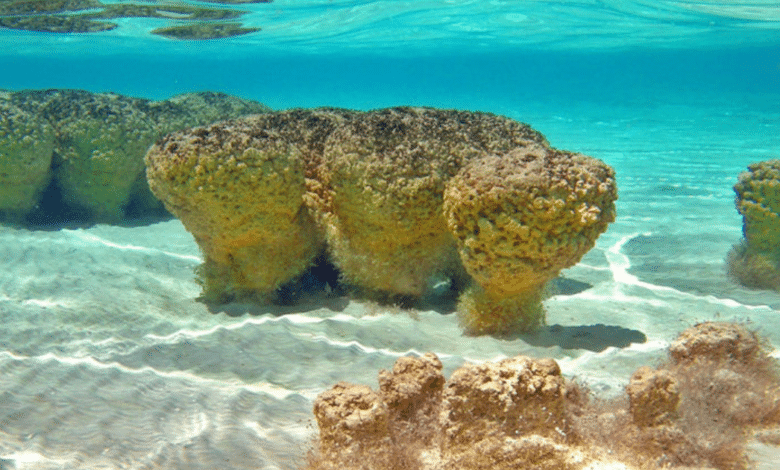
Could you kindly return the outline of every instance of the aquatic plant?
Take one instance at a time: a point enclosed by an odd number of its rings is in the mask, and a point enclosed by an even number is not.
[[[734,185],[736,208],[743,218],[743,241],[733,247],[728,256],[727,263],[730,276],[743,285],[751,288],[780,290],[780,160],[774,159],[748,165],[748,171],[740,174],[738,182]]]
[[[626,389],[627,395],[609,399],[594,398],[583,386],[564,378],[555,360],[517,357],[494,363],[462,366],[445,383],[440,360],[433,354],[398,359],[392,371],[379,372],[380,390],[342,382],[316,397],[313,411],[320,433],[307,457],[305,470],[464,469],[516,469],[520,468],[580,470],[602,468],[648,469],[667,468],[709,468],[731,470],[751,468],[745,449],[752,438],[771,444],[780,430],[780,379],[775,362],[758,336],[739,325],[723,323],[702,323],[686,330],[671,344],[669,360],[659,368],[641,367],[632,377]]]
[[[576,263],[614,219],[615,183],[612,168],[593,158],[552,149],[542,135],[524,124],[493,114],[405,107],[362,112],[332,109],[296,110],[265,114],[171,134],[147,153],[147,176],[152,190],[194,235],[207,259],[200,271],[206,300],[223,302],[242,297],[273,300],[275,289],[303,274],[324,239],[331,262],[340,270],[341,280],[361,296],[385,302],[412,303],[428,293],[437,280],[447,279],[457,286],[473,283],[461,302],[463,325],[470,333],[479,334],[531,329],[544,322],[540,288],[563,268]],[[249,274],[249,267],[265,272]],[[275,164],[263,164],[269,157]]]

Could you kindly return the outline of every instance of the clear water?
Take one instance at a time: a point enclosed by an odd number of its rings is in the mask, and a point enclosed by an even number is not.
[[[55,35],[0,30],[0,89],[78,88],[152,98],[199,90],[222,91],[261,101],[276,109],[325,105],[363,109],[408,104],[490,111],[527,122],[542,132],[554,146],[599,157],[616,169],[619,184],[618,219],[581,263],[563,273],[565,280],[593,285],[574,295],[557,295],[545,301],[550,329],[512,339],[462,337],[454,316],[432,311],[406,313],[349,300],[285,309],[234,305],[216,313],[194,300],[200,291],[192,275],[201,258],[195,242],[177,221],[133,228],[102,225],[46,232],[0,227],[0,469],[294,469],[316,428],[311,413],[312,398],[341,379],[376,386],[376,373],[402,355],[435,351],[443,360],[447,374],[463,363],[523,354],[557,358],[567,376],[576,376],[604,395],[619,393],[636,367],[661,361],[669,342],[684,328],[706,319],[747,322],[769,338],[772,347],[780,347],[780,293],[740,289],[725,276],[724,258],[741,236],[741,219],[734,208],[732,184],[748,163],[780,156],[780,10],[774,1],[667,1],[279,1],[240,7],[252,11],[248,24],[264,28],[258,35],[206,42],[178,42],[146,35],[160,20],[124,20],[117,30],[96,35]],[[760,468],[780,468],[780,458],[769,452],[756,456]]]

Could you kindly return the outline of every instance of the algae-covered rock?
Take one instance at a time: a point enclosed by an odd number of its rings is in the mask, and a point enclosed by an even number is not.
[[[121,219],[135,180],[144,171],[143,156],[156,137],[152,121],[140,108],[141,100],[108,93],[93,94],[75,91],[64,91],[50,95],[42,108],[42,113],[57,124],[57,146],[54,158],[54,176],[66,204],[82,208],[98,220],[117,221]]]
[[[504,153],[518,145],[545,141],[542,136],[527,126],[507,118],[489,114],[426,108],[393,108],[358,114],[333,132],[327,140],[317,172],[322,187],[320,193],[329,249],[345,280],[368,291],[394,295],[421,296],[427,289],[431,278],[437,275],[447,276],[458,263],[453,238],[445,223],[442,208],[445,185],[467,162],[485,155]]]
[[[755,332],[750,331],[741,325],[722,322],[704,322],[687,329],[672,342],[669,348],[670,356],[675,363],[694,363],[700,360],[721,361],[725,363],[734,362],[750,363],[764,353],[761,342]]]
[[[0,128],[9,139],[0,141],[2,159],[2,202],[0,209],[3,219],[21,221],[33,211],[55,212],[41,217],[65,222],[62,214],[77,217],[80,221],[115,222],[128,215],[137,216],[161,213],[162,205],[149,191],[145,176],[143,158],[152,143],[169,132],[242,115],[266,112],[268,108],[256,102],[214,92],[192,93],[175,97],[172,101],[152,101],[109,93],[50,89],[0,93]],[[39,206],[39,197],[50,181],[47,203],[50,207],[43,209]]]
[[[648,469],[751,469],[748,442],[756,437],[767,444],[776,445],[780,421],[780,379],[777,362],[743,326],[728,324],[700,324],[682,333],[671,349],[672,361],[655,369],[644,365],[633,374],[624,396],[590,398],[589,390],[563,377],[556,361],[518,356],[492,363],[467,364],[455,370],[445,384],[440,372],[441,363],[435,355],[398,358],[392,372],[379,372],[380,394],[363,385],[353,385],[342,382],[316,397],[314,411],[320,433],[316,448],[308,455],[305,470],[370,470],[401,469],[430,470],[507,470],[524,469],[547,470]],[[675,352],[685,351],[684,359],[677,361]]]
[[[144,111],[153,118],[158,136],[162,137],[171,132],[191,127],[200,126],[241,116],[271,112],[270,108],[258,102],[218,92],[205,91],[176,95],[165,100],[150,102]]]
[[[237,289],[248,294],[255,284],[260,298],[267,298],[279,284],[243,282],[245,267],[232,251],[230,258],[213,255],[214,240],[230,239],[243,233],[274,210],[289,214],[305,213],[305,218],[278,230],[303,247],[317,247],[324,239],[331,262],[339,269],[341,280],[362,295],[385,301],[417,300],[432,291],[434,284],[447,281],[461,287],[470,275],[473,285],[460,303],[466,329],[477,334],[534,328],[542,322],[541,287],[562,269],[576,263],[614,219],[615,184],[613,170],[594,158],[553,150],[541,134],[522,123],[492,114],[427,108],[393,108],[362,112],[324,108],[267,113],[186,133],[149,153],[147,175],[153,190],[193,233],[208,259],[201,271],[209,298],[219,299],[221,288],[230,299]],[[290,199],[269,201],[283,205],[279,208],[260,207],[242,196],[241,204],[227,204],[238,197],[230,192],[235,177],[245,172],[245,162],[234,152],[224,152],[224,142],[239,150],[264,151],[263,145],[295,157],[274,168],[285,175],[303,175],[288,192]],[[283,282],[293,279],[311,262],[312,248],[277,254],[275,239],[271,239],[263,259],[269,263],[266,268]],[[213,192],[203,193],[202,176],[179,155],[182,151],[203,156],[223,173],[207,173]],[[262,237],[253,239],[259,258],[264,241]],[[262,199],[268,188],[251,186]],[[213,221],[196,227],[195,221],[205,218]],[[221,207],[214,210],[207,199]],[[301,239],[307,232],[312,240]]]
[[[198,7],[181,4],[177,5],[167,3],[154,5],[144,4],[123,4],[110,4],[102,6],[100,11],[83,15],[88,18],[109,19],[138,17],[149,18],[158,18],[182,20],[221,20],[234,19],[242,16],[245,12],[229,9],[217,9],[205,7]]]
[[[311,265],[323,247],[323,235],[316,225],[310,193],[312,186],[316,186],[309,163],[315,161],[325,139],[350,113],[337,110],[294,110],[261,114],[172,134],[151,148],[147,156],[147,177],[151,190],[194,236],[206,258],[198,272],[205,300],[224,301],[241,298],[271,301],[277,288],[300,275]]]
[[[544,322],[544,314],[540,302],[544,284],[554,278],[561,270],[577,263],[594,245],[597,238],[615,218],[616,187],[613,170],[601,161],[587,156],[558,151],[539,144],[530,144],[515,149],[502,156],[489,156],[470,162],[449,182],[444,197],[444,212],[447,225],[455,237],[459,253],[466,270],[474,279],[475,285],[462,295],[460,308],[461,320],[467,331],[478,334],[533,329]]]
[[[739,174],[739,180],[734,187],[736,194],[736,204],[738,212],[743,216],[743,234],[749,247],[759,251],[774,251],[780,247],[780,160],[774,159],[748,165],[748,171]]]
[[[729,275],[739,283],[750,288],[780,290],[780,160],[774,159],[748,165],[748,171],[741,173],[734,187],[736,208],[743,218],[743,240],[732,248],[727,260]]]
[[[22,14],[27,15],[45,13],[57,13],[70,12],[90,9],[102,6],[101,2],[97,0],[5,0],[0,3],[0,15],[11,15]]]
[[[146,158],[148,180],[152,191],[194,236],[207,259],[200,270],[205,299],[223,301],[237,297],[253,297],[267,300],[276,288],[299,275],[310,265],[321,249],[321,243],[303,196],[305,191],[304,162],[300,150],[277,134],[255,124],[262,116],[248,118],[171,134],[151,148]]]
[[[31,31],[57,33],[92,33],[116,29],[120,24],[105,20],[125,18],[156,18],[176,21],[178,24],[155,29],[150,33],[178,39],[209,39],[230,37],[258,31],[261,28],[247,28],[234,21],[247,12],[229,8],[216,8],[210,5],[196,6],[169,2],[119,3],[105,3],[95,0],[8,0],[0,2],[0,27]],[[207,3],[239,4],[258,3],[269,3],[270,0],[225,0]]]
[[[18,220],[35,208],[41,193],[47,185],[51,177],[51,163],[54,150],[55,133],[48,121],[41,116],[22,109],[12,103],[7,93],[0,96],[0,214],[11,220]]]
[[[532,359],[519,356],[493,364],[465,365],[454,372],[446,384],[441,372],[441,363],[434,354],[429,353],[420,358],[406,357],[398,359],[391,372],[382,371],[379,376],[381,391],[377,393],[365,386],[341,382],[318,396],[314,405],[314,412],[320,432],[317,449],[309,455],[306,470],[380,470],[401,469],[432,470],[500,469],[584,470],[594,463],[591,458],[578,450],[567,436],[569,429],[565,419],[565,383],[557,364],[551,359]]]
[[[635,371],[626,390],[630,403],[629,407],[635,424],[639,426],[654,426],[665,423],[674,417],[680,400],[679,391],[676,378],[667,370],[658,370],[645,366]]]

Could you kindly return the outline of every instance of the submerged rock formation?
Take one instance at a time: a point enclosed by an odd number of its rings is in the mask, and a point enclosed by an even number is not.
[[[544,322],[541,300],[543,286],[563,269],[576,264],[594,245],[597,238],[615,218],[614,202],[617,196],[613,170],[600,161],[586,156],[553,150],[543,145],[533,145],[513,150],[501,156],[490,155],[469,163],[449,182],[445,195],[444,212],[449,229],[455,236],[459,254],[467,272],[475,279],[476,285],[468,290],[461,298],[461,314],[467,329],[476,333],[534,328]]]
[[[7,93],[0,94],[0,214],[3,218],[20,219],[35,208],[43,191],[51,180],[51,165],[54,146],[55,132],[50,122],[38,114],[27,111],[17,106],[10,101]]]
[[[738,212],[743,216],[743,240],[730,251],[727,261],[730,276],[742,285],[751,288],[780,290],[780,160],[774,159],[748,165],[748,171],[739,174],[739,180],[734,187],[736,194],[735,202]]]
[[[616,186],[612,169],[597,159],[552,149],[543,136],[526,125],[504,117],[484,113],[404,107],[362,112],[334,109],[296,110],[270,113],[171,134],[151,148],[147,156],[147,176],[152,190],[194,235],[207,259],[200,273],[206,299],[224,301],[236,298],[272,299],[275,289],[303,273],[323,244],[344,281],[365,297],[400,303],[425,296],[437,281],[447,280],[457,286],[474,283],[462,299],[462,323],[469,332],[479,334],[530,329],[544,322],[540,291],[544,284],[564,268],[573,265],[588,251],[615,216]],[[263,269],[264,282],[256,280]]]
[[[143,158],[148,148],[155,140],[172,131],[217,120],[268,111],[264,105],[222,94],[209,92],[180,95],[165,101],[152,101],[109,93],[94,93],[77,90],[30,90],[0,93],[0,133],[5,137],[0,140],[0,218],[23,223],[28,216],[35,213],[37,218],[60,218],[63,223],[73,219],[90,222],[117,222],[126,217],[130,204],[137,215],[163,208],[151,195],[145,179]]]
[[[670,361],[658,369],[643,366],[633,376],[626,390],[629,399],[589,400],[583,387],[564,379],[555,360],[517,357],[494,363],[462,366],[445,382],[438,358],[432,354],[398,359],[392,371],[379,372],[380,390],[341,382],[315,399],[314,413],[321,435],[307,458],[306,470],[417,469],[421,470],[524,469],[574,470],[684,468],[747,469],[745,443],[780,428],[780,380],[775,362],[752,333],[737,325],[707,322],[686,330],[670,348]]]

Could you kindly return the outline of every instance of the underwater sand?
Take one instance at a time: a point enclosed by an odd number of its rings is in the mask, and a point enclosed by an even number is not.
[[[619,395],[637,366],[662,362],[668,345],[684,328],[706,320],[742,322],[764,335],[780,358],[780,293],[742,289],[727,279],[724,261],[729,250],[741,237],[741,219],[734,208],[732,184],[750,162],[780,157],[780,63],[777,44],[719,51],[718,45],[744,43],[719,33],[714,47],[705,47],[714,36],[688,31],[698,50],[640,49],[641,38],[631,37],[632,49],[601,51],[591,36],[585,45],[565,33],[579,23],[563,23],[553,36],[579,52],[518,51],[514,24],[495,25],[507,50],[493,50],[486,32],[468,53],[437,55],[430,45],[451,40],[460,29],[424,36],[423,46],[393,49],[391,56],[372,55],[369,46],[354,55],[355,41],[368,38],[366,27],[390,28],[385,22],[374,24],[337,1],[342,16],[328,16],[331,26],[348,16],[358,22],[349,33],[320,30],[296,44],[287,15],[268,22],[269,49],[291,53],[264,55],[262,40],[169,46],[157,39],[135,51],[125,32],[87,38],[1,32],[0,42],[12,46],[0,53],[0,89],[71,87],[151,98],[207,89],[259,100],[276,109],[326,105],[364,109],[409,104],[489,111],[532,124],[556,147],[596,156],[616,169],[619,194],[617,220],[579,264],[563,273],[546,305],[548,326],[538,333],[506,338],[464,337],[451,310],[408,312],[344,298],[317,299],[295,307],[228,305],[215,310],[195,300],[200,292],[192,271],[202,261],[196,243],[177,220],[129,227],[103,225],[50,231],[0,227],[0,469],[296,469],[316,429],[311,410],[314,397],[340,380],[376,386],[376,374],[402,356],[433,351],[443,360],[446,375],[465,362],[491,361],[520,354],[557,359],[566,377],[579,379],[603,397]],[[780,468],[777,448],[756,447],[753,456],[761,470]],[[649,13],[639,34],[657,35],[655,44],[673,43],[674,31],[657,30]],[[640,21],[630,15],[610,30],[611,48]],[[529,44],[542,43],[550,23],[537,22]],[[748,36],[769,37],[777,22],[764,22]],[[429,16],[412,16],[418,23],[439,15],[434,9]],[[379,43],[400,37],[386,30]],[[618,12],[590,20],[602,24]],[[312,25],[318,13],[303,9]],[[315,56],[330,45],[337,50]]]

